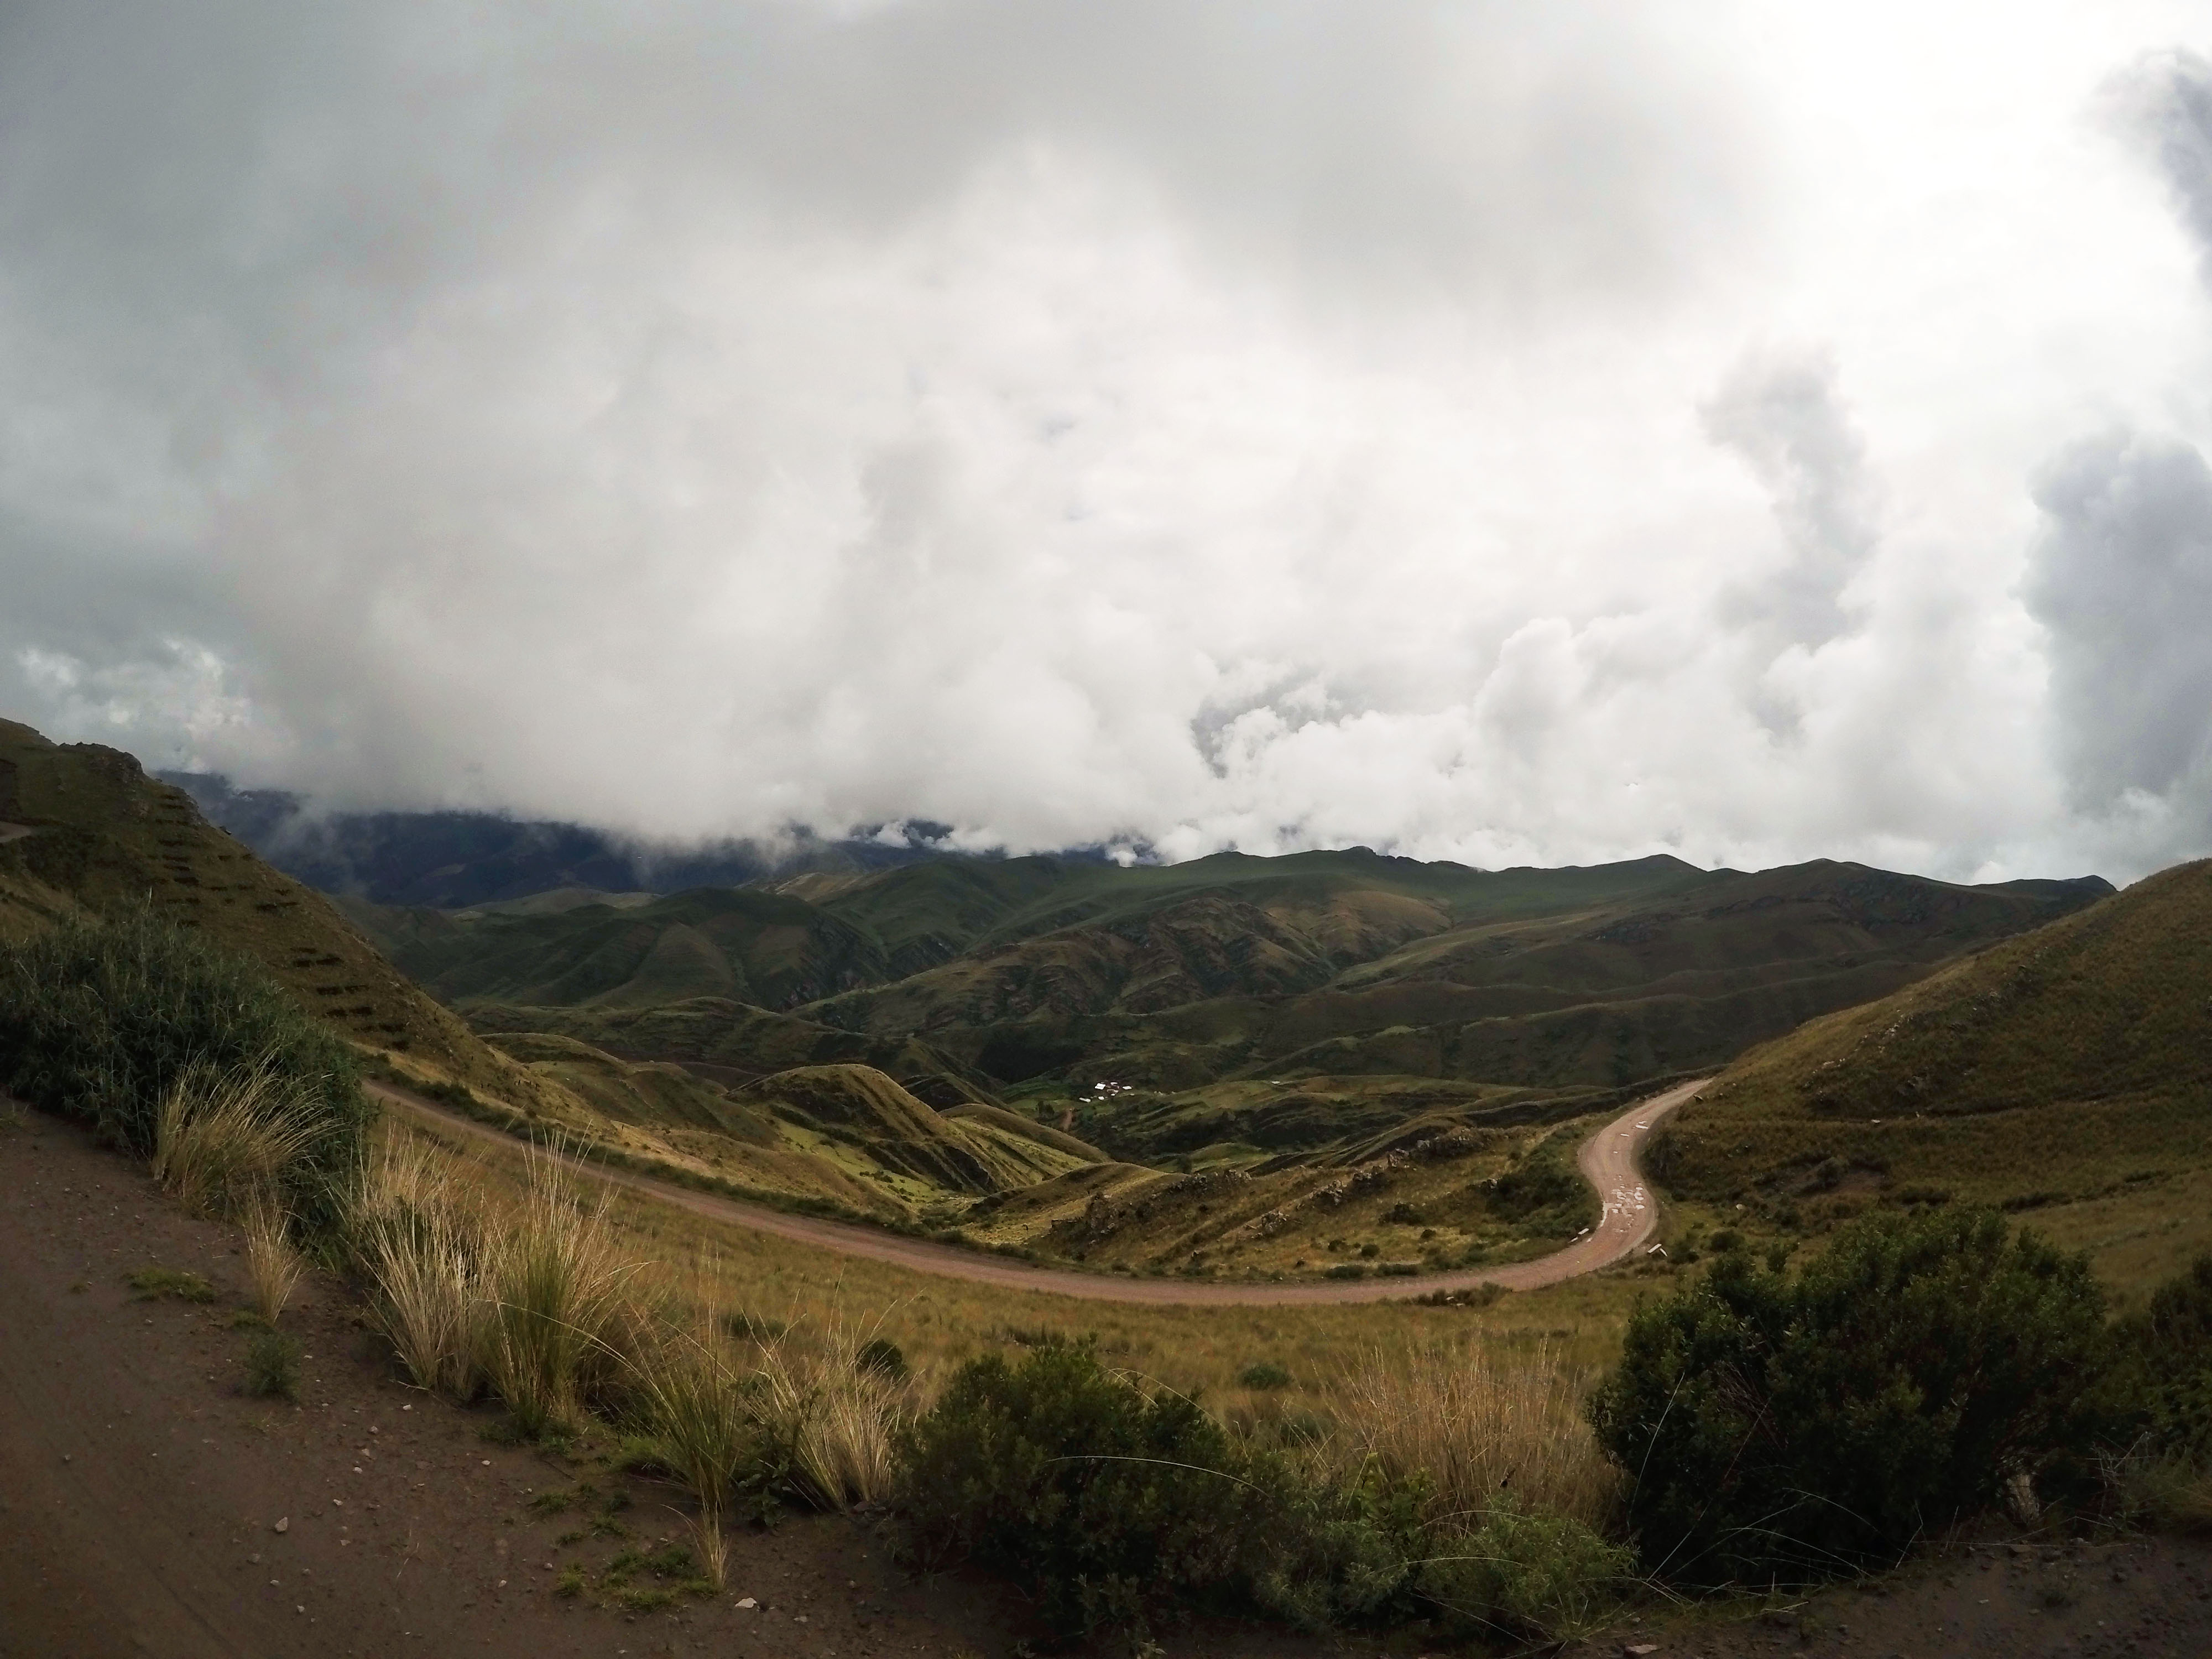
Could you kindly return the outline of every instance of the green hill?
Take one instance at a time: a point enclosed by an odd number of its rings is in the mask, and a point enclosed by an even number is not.
[[[2037,1224],[2097,1250],[2120,1278],[2170,1267],[2212,1240],[2197,1185],[2212,1169],[2212,862],[2169,869],[2075,915],[1957,962],[1887,998],[1815,1021],[1743,1057],[1659,1139],[1653,1166],[1678,1195],[1781,1237],[1818,1231],[1868,1205],[1980,1201],[2034,1214]]]
[[[1448,1079],[1594,1091],[1716,1064],[1813,1016],[1893,991],[1952,954],[2045,921],[2110,890],[2095,879],[1971,888],[1826,862],[1747,875],[1656,858],[1583,870],[1483,872],[1354,851],[1267,859],[1229,854],[1170,867],[1131,869],[1057,858],[933,860],[866,876],[806,874],[758,892],[705,889],[621,909],[588,904],[534,915],[356,911],[408,971],[481,1025],[562,1031],[625,1055],[664,1055],[755,1074],[807,1063],[870,1062],[903,1078],[945,1070],[1003,1085],[1125,1083],[1171,1094],[1272,1072]]]

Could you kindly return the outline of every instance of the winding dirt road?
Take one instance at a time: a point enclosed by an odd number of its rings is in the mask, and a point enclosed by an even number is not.
[[[1657,1208],[1641,1176],[1637,1154],[1666,1115],[1697,1094],[1711,1079],[1701,1078],[1652,1097],[1596,1131],[1580,1148],[1577,1166],[1603,1199],[1602,1219],[1589,1233],[1551,1255],[1513,1265],[1419,1276],[1338,1281],[1284,1283],[1148,1279],[1038,1267],[962,1249],[907,1238],[867,1226],[789,1213],[562,1155],[580,1172],[690,1212],[836,1252],[975,1283],[1091,1300],[1135,1304],[1286,1306],[1368,1303],[1495,1284],[1512,1290],[1534,1290],[1611,1266],[1644,1245],[1656,1229]],[[374,1081],[366,1086],[380,1098],[441,1124],[510,1147],[514,1138],[404,1091]]]

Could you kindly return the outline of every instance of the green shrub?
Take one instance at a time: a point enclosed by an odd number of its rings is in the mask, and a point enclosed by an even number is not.
[[[1573,1156],[1577,1137],[1564,1129],[1546,1137],[1507,1170],[1478,1188],[1492,1213],[1534,1236],[1567,1236],[1597,1218],[1598,1203],[1588,1182],[1580,1176]]]
[[[901,1507],[915,1553],[929,1564],[966,1559],[1012,1576],[1034,1594],[1046,1619],[1062,1633],[1144,1626],[1147,1614],[1173,1603],[1231,1597],[1241,1583],[1249,1541],[1267,1504],[1218,1424],[1189,1399],[1167,1392],[1148,1395],[1102,1367],[1088,1348],[1054,1345],[1031,1350],[1013,1364],[994,1353],[963,1364],[933,1407],[914,1425],[902,1448]]]
[[[1164,1391],[1149,1394],[1101,1365],[1087,1346],[1043,1345],[1012,1363],[996,1354],[968,1363],[901,1443],[899,1498],[912,1552],[930,1565],[965,1559],[1012,1576],[1031,1593],[1051,1626],[1066,1636],[1110,1627],[1139,1633],[1165,1611],[1258,1609],[1310,1627],[1417,1608],[1411,1576],[1427,1489],[1394,1485],[1373,1462],[1348,1486],[1307,1480],[1287,1458],[1238,1443],[1192,1400]]]
[[[1698,1583],[1812,1580],[1894,1559],[1911,1541],[1990,1502],[2013,1474],[2038,1474],[2087,1455],[2109,1419],[2110,1347],[2101,1295],[2082,1257],[2063,1255],[2029,1234],[2009,1239],[2002,1217],[1984,1210],[1875,1216],[1839,1231],[1828,1252],[1795,1279],[1731,1251],[1698,1284],[1632,1316],[1620,1364],[1594,1395],[1590,1413],[1601,1443],[1633,1481],[1629,1513],[1649,1566]]]
[[[2124,1366],[2124,1397],[2145,1420],[2154,1452],[2184,1467],[2212,1467],[2212,1255],[2201,1255],[2181,1274],[2155,1288],[2145,1312],[2122,1322],[2116,1333]]]
[[[1616,1605],[1635,1565],[1632,1548],[1607,1542],[1581,1522],[1565,1516],[1522,1510],[1509,1492],[1499,1496],[1476,1527],[1450,1542],[1422,1565],[1420,1581],[1423,1595],[1445,1609],[1455,1625],[1470,1631],[1504,1631],[1541,1641],[1559,1641],[1578,1636],[1600,1625]]]
[[[1291,1372],[1278,1362],[1261,1361],[1247,1365],[1238,1373],[1237,1381],[1241,1386],[1249,1389],[1266,1391],[1278,1390],[1288,1388],[1293,1380]]]
[[[861,1372],[878,1376],[890,1382],[902,1381],[908,1376],[908,1366],[902,1349],[891,1340],[878,1337],[860,1345],[854,1356],[854,1366]]]
[[[106,921],[67,921],[23,942],[0,945],[0,1085],[35,1105],[91,1124],[105,1140],[143,1157],[155,1151],[162,1103],[174,1086],[194,1076],[262,1068],[281,1082],[289,1109],[311,1127],[287,1183],[286,1205],[313,1228],[337,1220],[337,1192],[357,1165],[370,1115],[350,1049],[304,1012],[261,966],[143,911]]]

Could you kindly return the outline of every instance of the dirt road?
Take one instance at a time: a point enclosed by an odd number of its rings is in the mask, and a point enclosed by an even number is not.
[[[1544,1286],[1610,1266],[1646,1244],[1656,1229],[1658,1211],[1641,1177],[1637,1154],[1665,1115],[1694,1096],[1710,1079],[1696,1079],[1652,1097],[1597,1131],[1580,1149],[1578,1166],[1603,1199],[1602,1219],[1588,1235],[1551,1255],[1514,1265],[1417,1276],[1312,1283],[1217,1282],[1136,1278],[1037,1267],[957,1248],[910,1239],[860,1224],[799,1216],[578,1159],[575,1167],[595,1177],[695,1213],[835,1251],[927,1273],[1012,1289],[1132,1304],[1287,1306],[1365,1303],[1495,1285],[1518,1291]],[[373,1082],[369,1090],[387,1102],[491,1141],[512,1146],[512,1137],[404,1091]]]

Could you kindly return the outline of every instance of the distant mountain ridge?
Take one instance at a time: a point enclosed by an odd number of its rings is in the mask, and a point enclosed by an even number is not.
[[[622,1054],[712,1064],[739,1076],[882,1054],[914,1042],[992,1086],[1109,1082],[1170,1095],[1264,1074],[1407,1079],[1409,1095],[1426,1098],[1429,1080],[1600,1092],[1725,1060],[1813,1016],[1891,993],[1955,955],[2060,917],[2112,891],[2099,878],[1969,887],[1826,861],[1759,872],[1705,871],[1666,856],[1587,868],[1488,872],[1350,850],[1266,858],[1235,854],[1136,869],[1048,857],[921,860],[871,872],[818,873],[639,900],[469,913],[355,905],[350,913],[404,970],[485,1030],[557,1031]]]
[[[237,837],[274,867],[326,893],[386,904],[455,909],[518,900],[562,888],[666,893],[707,886],[730,886],[805,871],[863,873],[936,855],[926,846],[890,844],[869,838],[802,839],[780,852],[740,839],[700,848],[645,846],[576,823],[465,811],[321,812],[301,795],[281,790],[240,790],[222,775],[171,771],[155,775],[186,792],[210,823]]]

